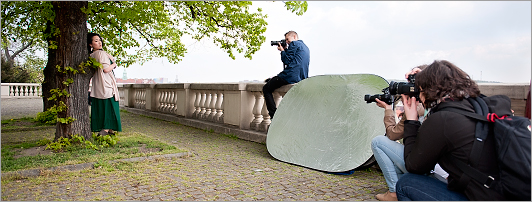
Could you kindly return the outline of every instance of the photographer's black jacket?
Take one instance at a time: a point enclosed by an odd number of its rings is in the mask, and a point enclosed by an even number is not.
[[[473,107],[467,100],[457,101],[453,101],[448,99],[431,109],[431,113],[425,120],[422,125],[417,121],[405,121],[404,146],[405,144],[404,153],[405,165],[408,172],[419,174],[427,173],[434,168],[435,164],[439,163],[443,169],[449,173],[448,182],[448,189],[463,193],[467,196],[469,200],[506,200],[503,196],[493,189],[488,189],[479,183],[473,180],[468,185],[465,190],[457,190],[457,183],[463,173],[453,162],[453,158],[467,163],[471,152],[475,134],[475,127],[476,121],[459,114],[447,111],[437,111],[444,108],[454,106],[474,113]],[[498,168],[496,160],[496,155],[494,138],[491,134],[486,140],[484,150],[477,169],[498,179]],[[493,112],[499,114],[512,114],[506,110]]]

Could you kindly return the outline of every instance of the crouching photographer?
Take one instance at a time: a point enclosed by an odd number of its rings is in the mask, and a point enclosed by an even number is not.
[[[480,96],[480,92],[476,83],[463,71],[450,62],[443,60],[437,60],[416,75],[415,87],[420,90],[419,99],[402,94],[406,120],[404,124],[404,153],[405,167],[408,172],[399,179],[396,186],[398,200],[420,200],[424,201],[435,200],[453,201],[462,200],[507,200],[494,186],[490,187],[464,176],[462,171],[456,163],[458,160],[467,164],[474,161],[470,156],[475,138],[475,127],[477,121],[455,112],[443,110],[445,108],[455,108],[475,113],[474,108],[466,98],[472,98]],[[492,134],[484,140],[482,154],[475,168],[493,177],[496,182],[499,178],[499,169],[497,163],[495,141]],[[426,175],[438,162],[443,169],[449,173],[447,184]],[[426,116],[422,126],[418,119],[417,107],[420,102],[430,111]],[[495,109],[494,113],[501,114],[511,114],[509,106]]]
[[[408,78],[408,83],[391,81],[390,86],[382,90],[384,94],[370,95],[366,95],[364,99],[367,103],[376,102],[377,106],[385,109],[384,124],[386,131],[385,136],[378,136],[372,139],[371,146],[372,151],[386,181],[389,190],[383,194],[377,194],[376,199],[383,201],[397,201],[396,190],[396,184],[399,178],[407,172],[403,156],[404,145],[397,141],[403,138],[405,116],[397,115],[402,117],[397,123],[392,105],[394,103],[396,109],[399,99],[394,99],[394,97],[404,93],[415,95],[413,94],[418,93],[415,89],[410,90],[410,87],[414,86],[415,80],[415,76],[411,74]],[[424,116],[424,108],[420,103],[417,108],[419,116]],[[424,69],[428,65],[422,65],[412,69]]]
[[[290,31],[285,34],[285,39],[280,41],[272,41],[271,45],[278,45],[277,49],[281,52],[281,60],[283,63],[283,71],[273,78],[265,79],[266,83],[263,87],[263,91],[265,102],[270,116],[272,119],[277,108],[272,94],[274,90],[288,84],[294,84],[304,79],[308,78],[308,74],[310,57],[310,52],[307,46],[298,38],[298,34],[294,31]]]

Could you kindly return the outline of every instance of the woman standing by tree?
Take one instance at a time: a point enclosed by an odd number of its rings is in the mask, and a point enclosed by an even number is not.
[[[91,130],[94,132],[99,132],[98,135],[114,134],[114,131],[121,131],[121,125],[119,109],[119,95],[113,70],[117,67],[115,58],[102,50],[103,44],[102,38],[97,33],[88,33],[87,42],[90,55],[93,58],[103,66],[97,69],[92,78],[91,97],[92,97],[91,114]]]

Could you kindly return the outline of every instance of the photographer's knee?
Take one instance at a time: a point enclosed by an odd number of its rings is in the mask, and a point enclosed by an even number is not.
[[[388,139],[388,137],[383,135],[382,136],[378,136],[374,137],[371,141],[371,147],[374,148],[378,147],[378,145],[380,145],[382,141],[386,141],[384,140]]]

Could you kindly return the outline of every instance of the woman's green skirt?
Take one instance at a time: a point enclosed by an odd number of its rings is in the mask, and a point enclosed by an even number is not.
[[[115,101],[114,97],[106,99],[99,99],[93,97],[91,107],[91,130],[94,132],[98,132],[104,129],[112,129],[116,131],[121,131],[121,126],[119,106],[119,102]]]

